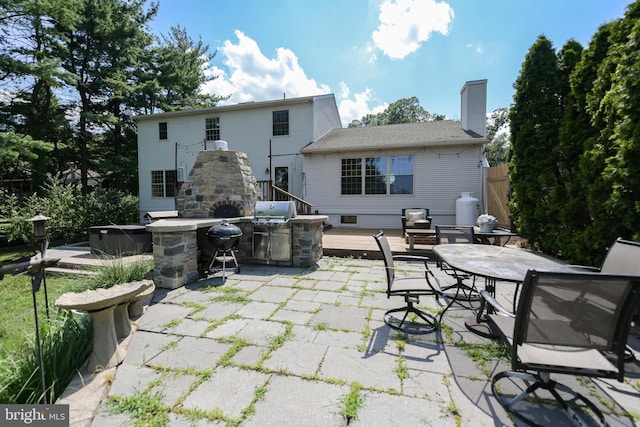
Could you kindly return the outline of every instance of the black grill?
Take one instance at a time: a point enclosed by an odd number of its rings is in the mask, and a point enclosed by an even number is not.
[[[209,274],[214,274],[222,271],[222,280],[226,281],[227,257],[229,257],[229,263],[233,263],[232,267],[235,273],[239,273],[240,267],[235,256],[234,250],[237,246],[240,238],[243,234],[239,227],[229,223],[225,220],[221,224],[210,227],[206,234],[209,242],[215,248],[215,252],[210,261],[207,269]]]

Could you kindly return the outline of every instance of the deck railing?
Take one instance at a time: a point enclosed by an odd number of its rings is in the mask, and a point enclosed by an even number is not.
[[[313,205],[306,201],[280,188],[275,186],[268,180],[264,180],[262,181],[257,181],[262,193],[263,200],[267,201],[271,200],[278,201],[294,201],[295,203],[298,214],[308,215],[311,214]]]

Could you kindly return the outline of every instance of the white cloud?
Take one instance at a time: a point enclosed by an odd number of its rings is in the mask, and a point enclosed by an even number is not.
[[[223,96],[230,96],[228,100],[221,102],[220,105],[233,104],[244,102],[281,99],[286,92],[287,98],[325,94],[332,92],[329,86],[317,83],[313,78],[308,77],[300,66],[297,57],[291,50],[284,48],[277,49],[275,57],[270,59],[263,54],[255,41],[240,31],[235,31],[239,43],[235,44],[227,40],[217,52],[226,69],[213,66],[206,70],[206,75],[218,77],[204,85],[203,92]],[[335,95],[343,126],[348,125],[352,120],[359,119],[368,114],[381,112],[389,105],[385,103],[375,103],[372,90],[368,88],[363,92],[351,94],[347,84],[340,81],[340,93]]]
[[[422,43],[427,41],[433,32],[438,32],[444,35],[448,34],[450,23],[454,16],[454,12],[450,5],[445,2],[438,2],[434,0],[384,0],[380,7],[379,19],[380,23],[377,29],[372,33],[372,39],[375,46],[392,59],[401,59],[418,49]]]
[[[308,77],[300,66],[296,55],[290,50],[282,47],[277,49],[275,57],[269,58],[264,55],[255,41],[240,31],[235,31],[239,43],[235,44],[228,40],[218,50],[218,55],[222,55],[222,61],[227,68],[228,72],[214,66],[210,72],[218,77],[206,85],[205,92],[223,96],[231,95],[223,104],[232,104],[251,101],[259,101],[281,99],[286,93],[287,98],[325,94],[331,92],[329,86],[317,83],[313,78]]]
[[[480,43],[477,44],[469,43],[465,46],[469,49],[472,49],[475,53],[480,54],[484,53],[484,49],[482,44]]]
[[[345,128],[351,121],[359,119],[368,114],[375,114],[381,112],[388,107],[388,103],[378,103],[377,105],[369,106],[374,102],[373,97],[373,92],[370,88],[366,88],[364,92],[356,93],[351,97],[350,89],[345,82],[340,82],[340,92],[337,99],[338,107],[343,125]]]

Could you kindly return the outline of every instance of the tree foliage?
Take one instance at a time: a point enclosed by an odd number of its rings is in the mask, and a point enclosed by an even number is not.
[[[528,52],[515,85],[514,103],[510,112],[510,119],[512,146],[509,159],[513,193],[511,206],[514,222],[522,235],[527,237],[532,244],[538,245],[544,250],[544,245],[549,241],[545,238],[556,225],[549,221],[558,212],[553,212],[557,207],[549,203],[549,195],[558,182],[558,171],[554,156],[550,155],[555,149],[557,143],[561,113],[559,96],[560,82],[557,58],[551,42],[541,35]]]
[[[507,160],[509,145],[510,144],[508,131],[509,121],[509,108],[503,107],[495,110],[490,114],[487,121],[486,138],[489,142],[486,146],[485,151],[485,155],[490,165],[494,166],[505,163]]]
[[[390,124],[411,123],[418,123],[439,120],[444,120],[444,115],[438,114],[430,114],[421,106],[418,97],[412,97],[410,98],[403,98],[396,101],[391,104],[382,112],[375,114],[368,114],[359,120],[353,120],[348,126],[349,128],[356,127],[374,126]]]
[[[214,56],[202,42],[192,40],[183,27],[172,28],[169,34],[157,37],[150,32],[149,24],[158,11],[158,4],[139,0],[3,0],[0,5],[0,143],[1,178],[31,179],[35,190],[43,188],[47,174],[57,176],[70,167],[80,169],[82,188],[87,189],[89,169],[102,174],[106,186],[137,194],[137,148],[135,124],[131,117],[136,114],[214,105],[220,98],[199,93],[204,83],[211,78],[206,76],[205,69]]]
[[[600,263],[609,245],[618,237],[640,240],[640,101],[640,0],[628,6],[624,17],[601,26],[594,35],[587,50],[571,39],[556,55],[547,39],[541,36],[529,50],[515,86],[516,91],[511,115],[512,148],[509,159],[513,192],[512,211],[518,231],[532,243],[547,253],[563,257],[572,262],[596,265]]]

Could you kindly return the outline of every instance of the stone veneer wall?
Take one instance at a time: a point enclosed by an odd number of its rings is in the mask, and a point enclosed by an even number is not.
[[[213,151],[200,151],[187,180],[182,185],[176,198],[176,209],[182,218],[206,218],[213,217],[213,212],[216,207],[226,204],[235,206],[240,212],[240,216],[253,216],[255,204],[262,195],[248,160],[247,153],[235,151],[211,150]]]
[[[153,232],[154,280],[156,287],[174,289],[199,278],[197,252],[198,254],[197,236],[197,232]]]
[[[320,221],[312,222],[292,223],[292,262],[293,266],[302,267],[313,267],[323,256],[322,240],[323,234],[322,229],[323,223]]]

